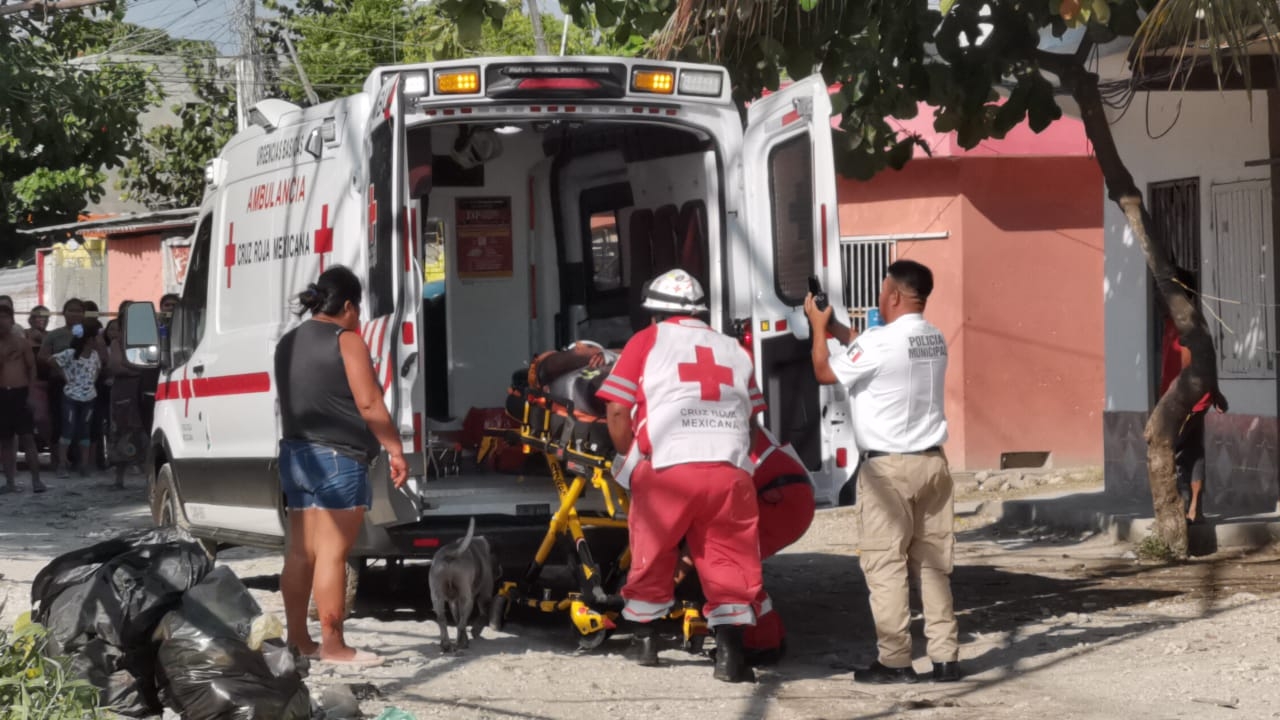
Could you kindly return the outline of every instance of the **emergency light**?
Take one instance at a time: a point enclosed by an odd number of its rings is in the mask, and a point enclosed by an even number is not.
[[[410,97],[424,96],[429,94],[428,79],[426,71],[418,72],[406,73],[404,77],[403,91],[405,96]]]
[[[636,68],[632,76],[632,91],[671,95],[675,90],[675,72],[668,70],[661,70],[649,68]]]
[[[459,70],[437,71],[435,75],[435,90],[437,94],[475,94],[479,92],[480,88],[478,68],[473,67]]]
[[[713,97],[717,97],[722,93],[724,76],[719,72],[682,70],[679,77],[679,94]]]

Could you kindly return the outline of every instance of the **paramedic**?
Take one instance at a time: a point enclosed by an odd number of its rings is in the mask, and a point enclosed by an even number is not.
[[[362,290],[358,277],[346,267],[334,265],[298,296],[302,314],[309,311],[312,317],[282,337],[276,349],[274,367],[282,427],[279,462],[282,489],[288,509],[289,531],[281,588],[285,606],[288,642],[305,656],[333,663],[368,666],[381,664],[382,657],[347,646],[344,636],[346,559],[361,529],[371,498],[367,475],[369,464],[383,447],[388,451],[391,479],[400,488],[408,476],[400,436],[385,406],[367,348],[358,331]],[[307,626],[308,599],[313,591],[321,623],[321,644],[314,642]]]
[[[819,311],[810,294],[804,305],[813,330],[812,359],[820,383],[847,385],[852,395],[854,431],[858,446],[864,449],[857,482],[860,561],[868,586],[878,645],[878,658],[868,669],[855,671],[854,681],[880,683],[919,681],[912,665],[908,591],[909,575],[919,576],[925,619],[925,631],[935,681],[958,681],[958,635],[950,585],[954,545],[953,484],[941,446],[948,437],[943,404],[947,351],[944,335],[921,315],[934,285],[930,269],[909,259],[890,264],[879,295],[879,310],[886,324],[867,331],[832,356],[827,341],[828,331],[842,339],[849,333],[832,320],[831,307]]]
[[[678,268],[659,275],[645,290],[642,306],[653,314],[652,324],[629,340],[597,396],[606,401],[610,435],[618,453],[638,452],[639,461],[631,477],[632,502],[629,523],[633,564],[621,596],[626,600],[623,617],[636,624],[642,665],[657,665],[657,643],[651,623],[667,615],[674,602],[674,578],[680,541],[686,539],[706,597],[705,616],[716,637],[715,678],[729,682],[749,681],[754,677],[742,653],[744,627],[755,624],[757,598],[762,590],[755,493],[750,474],[750,430],[753,416],[764,409],[763,399],[754,382],[751,359],[736,341],[715,331],[696,316],[708,313],[700,283]]]

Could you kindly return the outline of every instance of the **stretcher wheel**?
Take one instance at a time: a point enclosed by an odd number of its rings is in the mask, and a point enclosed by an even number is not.
[[[706,635],[699,634],[684,639],[683,644],[683,649],[687,652],[694,655],[702,655],[704,650]]]
[[[577,636],[579,649],[585,652],[593,651],[601,646],[604,642],[613,633],[609,630],[601,630],[584,635],[577,631],[577,627],[573,627],[574,634]]]
[[[504,595],[497,595],[494,598],[490,608],[489,619],[489,627],[495,631],[502,631],[505,624],[506,616],[509,604],[509,598]]]

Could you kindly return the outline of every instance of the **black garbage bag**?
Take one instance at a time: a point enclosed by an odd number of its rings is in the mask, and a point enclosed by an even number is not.
[[[263,611],[248,589],[229,567],[223,566],[215,569],[182,596],[181,612],[185,619],[215,637],[237,638],[248,642],[254,620],[263,615]]]
[[[183,594],[212,570],[212,562],[190,535],[176,528],[160,528],[125,534],[58,557],[39,572],[32,585],[33,619],[49,628],[51,652],[70,656],[75,673],[99,689],[103,702],[111,704],[119,714],[137,716],[152,714],[161,708],[154,683],[155,648],[150,637],[162,616],[179,605]]]
[[[49,602],[68,587],[78,584],[105,562],[138,547],[174,543],[196,543],[188,533],[178,528],[167,527],[141,530],[116,536],[93,545],[68,552],[54,559],[38,573],[32,584],[31,597],[33,608],[33,620],[43,622],[41,611],[47,614]]]
[[[158,655],[157,682],[163,703],[187,720],[307,720],[310,716],[310,700],[308,691],[293,663],[292,655],[282,642],[271,640],[264,643],[261,651],[253,651],[243,639],[225,631],[225,625],[207,630],[199,626],[180,611],[174,611],[165,616],[157,630],[157,638],[161,639]]]
[[[155,654],[153,649],[126,653],[98,638],[81,648],[72,657],[70,667],[71,675],[86,680],[99,690],[100,703],[122,714],[138,717],[152,714],[159,709],[159,701],[154,682],[155,666]]]

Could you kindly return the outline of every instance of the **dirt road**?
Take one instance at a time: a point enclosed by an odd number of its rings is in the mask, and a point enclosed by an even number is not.
[[[931,718],[1000,720],[1018,718],[1280,718],[1280,555],[1273,549],[1249,553],[1225,552],[1172,567],[1145,566],[1125,556],[1128,549],[1099,537],[1075,538],[999,530],[975,517],[963,522],[954,581],[967,679],[955,685],[855,686],[850,669],[874,658],[874,642],[865,588],[853,551],[855,540],[848,510],[823,510],[803,540],[766,564],[766,582],[790,629],[790,656],[781,666],[761,672],[755,685],[728,686],[710,680],[710,660],[673,650],[664,653],[665,667],[647,670],[631,664],[626,638],[612,639],[591,655],[577,654],[565,620],[515,617],[501,634],[489,631],[464,654],[441,655],[436,627],[423,603],[426,573],[408,573],[395,591],[380,589],[377,570],[362,593],[360,613],[348,625],[353,642],[389,656],[387,666],[347,675],[324,669],[312,674],[312,690],[355,684],[363,693],[362,710],[371,717],[393,705],[422,718],[657,718],[742,719]],[[47,495],[0,495],[0,597],[9,597],[0,621],[8,623],[27,606],[31,578],[54,555],[148,523],[140,477],[131,477],[129,491],[112,491],[101,478],[62,480]],[[279,557],[237,548],[219,557],[247,581],[264,607],[279,613]],[[917,647],[917,670],[928,668],[922,645]]]

